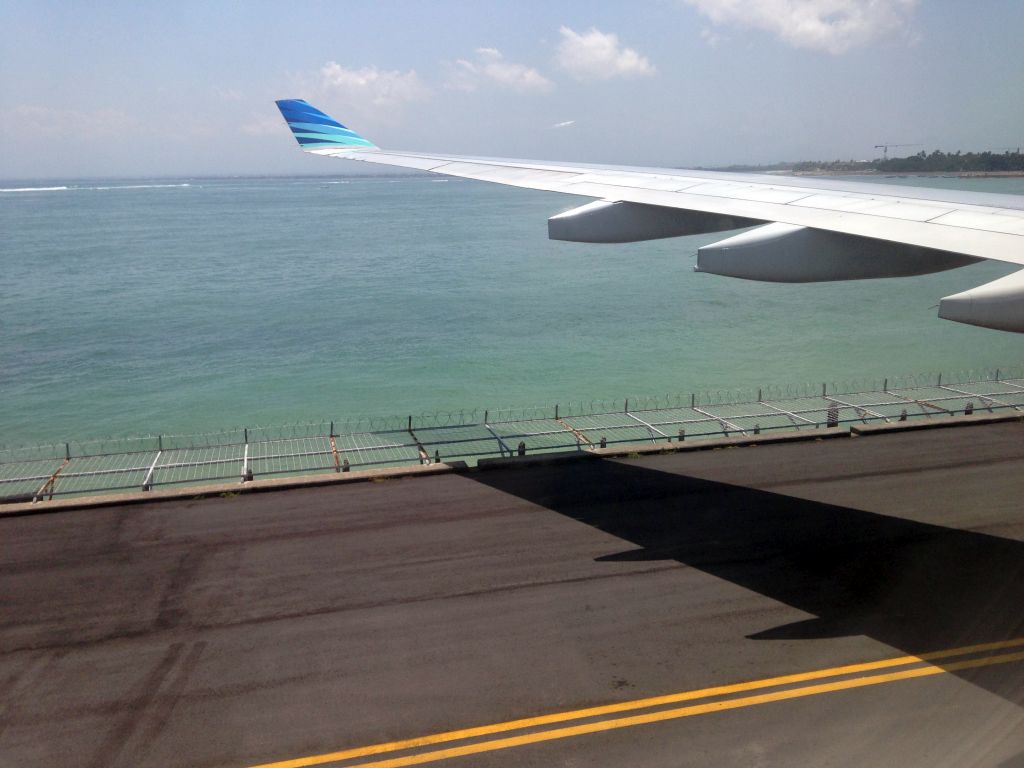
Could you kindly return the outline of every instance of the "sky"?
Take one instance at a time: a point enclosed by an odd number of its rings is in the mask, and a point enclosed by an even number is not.
[[[881,143],[913,145],[889,150],[894,155],[934,150],[1003,150],[1024,145],[1024,1],[1006,0],[701,0],[494,2],[462,0],[339,2],[73,2],[0,0],[0,179],[355,173],[364,167],[301,154],[275,109],[275,98],[305,98],[384,148],[583,162],[686,167],[817,159],[872,159]]]

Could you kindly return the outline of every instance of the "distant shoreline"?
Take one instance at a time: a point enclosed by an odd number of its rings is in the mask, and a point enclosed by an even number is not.
[[[831,171],[822,169],[822,170],[799,171],[795,170],[775,171],[763,172],[773,175],[806,176],[874,176],[882,178],[940,177],[951,178],[987,178],[1024,177],[1024,171],[963,171],[959,172],[945,171],[926,171],[899,173],[883,172],[872,169],[867,169],[860,171]]]

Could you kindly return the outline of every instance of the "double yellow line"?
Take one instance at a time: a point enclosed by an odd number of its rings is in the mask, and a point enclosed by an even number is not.
[[[1008,640],[880,660],[665,695],[451,731],[425,736],[264,764],[250,768],[303,768],[472,739],[553,724],[587,720],[604,716],[770,688],[782,689],[752,695],[722,699],[621,717],[595,720],[562,727],[479,741],[366,762],[350,763],[345,768],[397,768],[531,744],[767,703],[1024,660],[1024,650],[988,656],[991,652],[1024,647],[1023,637]],[[963,656],[974,657],[936,665],[929,662],[956,658]],[[833,681],[785,687],[828,678],[841,678]]]

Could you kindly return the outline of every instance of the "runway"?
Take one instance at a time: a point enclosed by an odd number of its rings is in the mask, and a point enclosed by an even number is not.
[[[554,464],[221,498],[102,508],[0,521],[0,766],[404,766],[790,766],[795,765],[1024,766],[1024,424],[1006,423],[766,446]]]

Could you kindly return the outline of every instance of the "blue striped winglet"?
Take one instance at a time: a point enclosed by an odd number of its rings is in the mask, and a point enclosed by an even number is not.
[[[331,148],[347,150],[378,149],[376,145],[361,136],[302,99],[276,100],[277,106],[299,144],[305,150]]]

